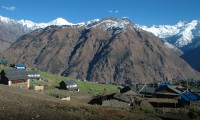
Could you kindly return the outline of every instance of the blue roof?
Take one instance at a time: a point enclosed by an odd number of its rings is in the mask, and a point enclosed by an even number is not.
[[[14,66],[19,67],[26,67],[26,65],[24,64],[17,64]]]
[[[161,83],[160,82],[159,87],[167,87],[167,84],[165,83]]]
[[[182,96],[180,97],[182,98],[186,101],[191,101],[189,100],[195,101],[196,100],[200,100],[200,96],[194,93],[190,92],[186,92],[178,95]]]
[[[166,81],[161,83],[160,82],[159,87],[167,87],[167,85],[170,85],[170,82],[168,81]]]

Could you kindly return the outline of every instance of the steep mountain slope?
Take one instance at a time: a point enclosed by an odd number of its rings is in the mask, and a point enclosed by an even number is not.
[[[88,25],[78,26],[50,26],[44,29],[39,29],[21,37],[7,50],[3,53],[3,57],[8,58],[13,63],[19,62],[21,63],[25,63],[29,66],[38,68],[38,69],[76,78],[81,79],[86,79],[90,81],[96,81],[106,83],[122,83],[126,80],[130,80],[134,82],[151,82],[163,80],[167,78],[170,79],[199,79],[200,75],[195,71],[185,62],[173,53],[159,41],[159,39],[152,34],[144,31],[126,19],[105,18],[105,19],[96,22]]]
[[[193,42],[189,44],[184,46],[184,47],[181,48],[183,52],[187,53],[188,52],[200,46],[200,36],[198,37],[194,37],[196,38],[192,39]]]
[[[152,33],[158,37],[163,39],[172,44],[180,48],[193,42],[192,38],[193,39],[200,36],[200,21],[196,20],[194,20],[190,22],[178,22],[177,24],[173,25],[167,25],[149,26],[151,27],[143,26],[139,26],[143,29]]]
[[[2,40],[0,40],[0,53],[7,49],[11,44],[12,43]]]
[[[185,46],[181,49],[186,52],[180,57],[182,58],[187,62],[195,69],[199,71],[200,71],[200,55],[199,57],[200,53],[200,37],[196,37],[198,38],[193,39],[194,42]]]
[[[200,45],[200,21],[196,20],[194,20],[190,22],[178,22],[177,24],[173,25],[168,25],[150,26],[151,27],[143,26],[139,26],[143,29],[152,33],[163,40],[166,46],[170,48],[170,49],[179,55],[183,55],[181,57],[186,61],[194,68],[199,71],[200,71],[199,63],[200,64],[198,57],[199,55],[198,48]],[[180,52],[180,49],[181,49],[184,52]],[[176,48],[177,46],[179,49],[178,49]]]
[[[199,71],[200,71],[200,55],[199,57],[200,53],[200,46],[196,48],[191,50],[192,51],[189,51],[181,56],[181,58],[182,58],[187,62],[195,69]]]

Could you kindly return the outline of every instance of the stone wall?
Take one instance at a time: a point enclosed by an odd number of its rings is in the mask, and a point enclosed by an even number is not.
[[[126,108],[130,106],[130,104],[128,103],[116,100],[105,100],[103,101],[102,102],[102,106],[107,106],[118,107],[122,107]]]

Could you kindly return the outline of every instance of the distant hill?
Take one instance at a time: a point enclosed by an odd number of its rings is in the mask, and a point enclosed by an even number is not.
[[[118,84],[123,83],[128,80],[134,82],[149,82],[162,81],[166,79],[199,79],[199,74],[195,71],[185,62],[169,50],[166,46],[161,43],[159,39],[152,34],[144,31],[127,19],[106,18],[99,21],[94,22],[90,24],[69,26],[50,26],[43,29],[39,29],[32,32],[21,37],[7,50],[3,53],[3,57],[8,59],[14,63],[24,63],[29,66],[37,68],[43,71],[48,71],[52,73],[84,80],[95,81],[105,83],[116,83]]]

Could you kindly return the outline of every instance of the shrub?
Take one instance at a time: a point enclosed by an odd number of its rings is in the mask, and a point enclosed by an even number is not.
[[[151,106],[142,106],[141,109],[143,111],[146,113],[152,113],[156,112],[154,108]]]

